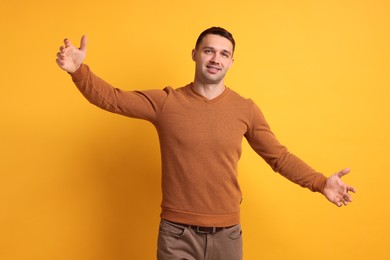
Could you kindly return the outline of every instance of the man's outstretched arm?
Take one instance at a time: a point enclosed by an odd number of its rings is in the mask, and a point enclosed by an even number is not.
[[[86,36],[82,36],[79,48],[75,47],[68,38],[64,40],[64,45],[59,48],[56,61],[59,67],[70,74],[75,85],[89,102],[107,111],[123,115],[134,118],[144,119],[153,122],[164,104],[167,97],[167,91],[163,90],[126,91],[113,86],[93,73],[88,66],[84,64],[87,48],[87,40]]]

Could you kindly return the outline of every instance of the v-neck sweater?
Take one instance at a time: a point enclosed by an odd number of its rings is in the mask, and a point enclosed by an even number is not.
[[[322,192],[327,179],[323,174],[316,171],[292,153],[283,145],[275,137],[258,106],[250,99],[244,98],[231,89],[226,87],[223,93],[210,101],[194,91],[191,84],[175,89],[168,87],[161,89],[138,91],[125,91],[114,87],[94,74],[87,65],[83,64],[76,72],[71,74],[73,81],[82,94],[93,104],[105,110],[129,117],[147,120],[154,125],[158,133],[160,143],[162,170],[162,190],[161,217],[167,220],[190,225],[222,227],[231,226],[240,223],[240,205],[243,197],[238,180],[237,166],[242,150],[242,141],[244,136],[253,149],[258,154],[269,164],[272,169],[293,182],[312,191]]]

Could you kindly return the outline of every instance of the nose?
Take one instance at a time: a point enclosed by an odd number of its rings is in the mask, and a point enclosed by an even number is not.
[[[220,56],[216,51],[212,56],[210,61],[215,64],[219,64],[220,62]]]

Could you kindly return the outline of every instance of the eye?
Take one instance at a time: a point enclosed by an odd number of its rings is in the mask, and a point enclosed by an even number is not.
[[[226,58],[229,58],[230,56],[230,54],[226,52],[222,52],[221,55]]]

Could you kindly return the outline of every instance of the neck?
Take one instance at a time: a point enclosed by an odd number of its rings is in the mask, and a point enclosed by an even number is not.
[[[193,88],[196,92],[209,100],[216,98],[224,92],[225,88],[223,81],[219,82],[221,83],[213,84],[205,84],[195,80],[193,84]]]

